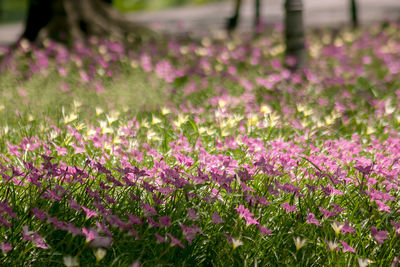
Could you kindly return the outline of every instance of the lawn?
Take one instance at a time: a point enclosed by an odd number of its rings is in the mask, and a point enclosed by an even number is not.
[[[400,153],[400,24],[393,22],[355,30],[343,29],[336,36],[327,30],[308,33],[309,69],[293,74],[282,63],[284,49],[281,29],[277,27],[256,39],[241,35],[228,40],[220,34],[197,42],[169,41],[146,44],[132,51],[115,42],[91,39],[91,45],[70,50],[48,40],[40,50],[24,42],[2,68],[0,78],[0,266],[320,266],[395,266],[400,258],[400,199],[399,195]]]

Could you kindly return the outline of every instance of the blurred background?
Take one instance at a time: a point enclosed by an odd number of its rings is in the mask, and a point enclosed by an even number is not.
[[[204,35],[211,30],[225,30],[227,23],[227,19],[232,16],[234,12],[235,0],[113,0],[112,4],[118,10],[124,12],[126,18],[161,31],[178,34]],[[304,22],[306,29],[327,27],[340,28],[350,25],[351,21],[350,6],[351,0],[302,0],[303,4]],[[24,28],[23,24],[29,0],[0,0],[0,45],[5,45],[15,42],[21,34]],[[377,22],[400,20],[400,0],[357,0],[357,16],[361,25],[366,25]],[[261,0],[261,21],[263,26],[279,25],[283,24],[284,10],[283,5],[286,0]],[[240,23],[238,23],[238,30],[247,31],[253,29],[254,13],[254,0],[242,0],[242,6],[240,10]]]
[[[226,0],[114,0],[113,3],[114,7],[123,12],[138,11],[155,11],[173,7],[190,6],[196,6],[208,3],[217,2],[228,1]],[[11,23],[18,22],[24,20],[25,14],[27,8],[28,0],[0,0],[0,23]]]

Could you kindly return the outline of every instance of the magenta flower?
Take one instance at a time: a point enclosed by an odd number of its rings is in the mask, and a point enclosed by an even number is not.
[[[159,227],[159,225],[155,220],[150,217],[147,218],[150,228],[151,227]]]
[[[342,226],[341,232],[345,234],[350,233],[355,233],[355,229],[351,227],[350,226],[348,221],[346,220],[343,227]]]
[[[216,224],[219,224],[224,222],[220,215],[219,215],[217,211],[214,211],[212,215],[212,222]]]
[[[167,233],[168,237],[169,236],[171,240],[171,245],[174,246],[178,246],[182,248],[186,247],[178,240],[178,239],[171,235],[172,234]]]
[[[189,244],[192,244],[193,239],[194,239],[197,232],[196,229],[186,226],[182,224],[180,226],[185,237]]]
[[[284,208],[286,212],[294,212],[298,211],[298,208],[297,210],[296,205],[289,205],[291,204],[284,202],[286,203],[283,203],[280,205]]]
[[[242,205],[240,205],[236,208],[235,209],[239,214],[239,216],[243,218],[249,216],[253,216],[253,214],[246,208]]]
[[[98,216],[97,212],[88,208],[82,206],[82,208],[84,211],[86,215],[86,219],[89,219],[93,217]]]
[[[336,205],[335,203],[330,204],[333,206],[334,212],[336,212],[336,214],[340,213],[341,212],[346,210],[342,208],[341,209],[340,205]]]
[[[252,217],[255,215],[252,213],[246,208],[242,205],[240,205],[234,210],[237,210],[239,214],[240,217],[245,219],[246,221],[246,225],[248,225],[248,226],[253,224],[257,225],[260,223]]]
[[[156,233],[155,234],[155,238],[156,236],[157,243],[163,243],[169,241],[167,239]]]
[[[149,215],[157,215],[157,212],[155,208],[148,204],[144,203],[142,203],[143,210]]]
[[[396,235],[399,236],[400,234],[400,223],[394,222],[396,221],[391,221],[391,223],[396,229]]]
[[[29,231],[28,227],[29,226],[26,225],[22,226],[22,230],[21,233],[23,240],[28,241],[33,241],[33,237],[32,236],[34,232],[33,231]]]
[[[133,216],[132,214],[126,213],[129,219],[129,223],[136,224],[142,224],[143,222],[141,218],[137,216]]]
[[[89,242],[95,239],[97,235],[97,234],[94,230],[85,228],[84,226],[82,229],[83,236],[84,234],[86,238],[86,242]]]
[[[375,226],[371,226],[371,233],[373,237],[378,243],[383,244],[385,239],[388,239],[388,232],[386,231],[378,231]]]
[[[323,214],[326,218],[330,218],[335,216],[337,215],[336,212],[334,212],[324,209],[321,207],[319,207],[319,209]]]
[[[197,220],[199,217],[199,215],[195,213],[197,212],[193,209],[188,208],[187,210],[189,218],[193,220]]]
[[[345,241],[340,241],[341,245],[342,243],[343,248],[343,252],[347,252],[356,253],[355,249],[347,244]]]
[[[47,249],[48,249],[48,247],[45,243],[42,237],[36,232],[34,232],[33,239],[33,241],[38,248]]]
[[[378,207],[378,211],[384,211],[390,213],[391,213],[390,208],[389,206],[388,206],[383,202],[379,200],[375,200],[376,203]]]
[[[164,216],[166,217],[160,217],[159,220],[161,226],[165,226],[167,227],[171,225],[171,221],[169,216]]]
[[[268,235],[272,234],[272,231],[271,230],[266,228],[266,227],[259,225],[258,226],[258,227],[260,231],[260,233],[264,235]]]
[[[306,218],[307,223],[313,224],[317,226],[321,226],[320,222],[316,219],[314,214],[309,212]]]
[[[4,254],[12,250],[12,247],[10,243],[0,243],[0,248]]]
[[[71,200],[67,200],[67,201],[72,209],[77,210],[75,211],[80,211],[81,207],[74,199],[69,199]]]

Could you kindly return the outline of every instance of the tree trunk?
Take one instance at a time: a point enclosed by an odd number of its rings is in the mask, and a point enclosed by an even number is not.
[[[358,15],[357,5],[356,0],[350,0],[350,11],[352,27],[355,28],[357,28],[359,24]]]
[[[237,27],[239,19],[241,4],[242,0],[235,0],[235,8],[234,13],[232,17],[228,18],[226,28],[228,32],[229,33],[233,32]]]
[[[303,6],[301,0],[285,0],[285,31],[286,53],[286,62],[289,68],[293,70],[302,69],[307,66],[307,53],[305,45],[305,38],[303,22],[303,11],[302,13]]]
[[[108,37],[112,37],[123,42],[131,42],[139,39],[146,35],[148,36],[154,33],[145,27],[127,20],[110,6],[111,0],[29,0],[29,7],[24,32],[20,39],[26,39],[32,42],[43,39],[41,37],[48,37],[57,41],[63,42],[71,45],[77,42],[85,42],[88,36]]]
[[[254,26],[257,31],[261,25],[261,0],[255,0],[255,11]]]

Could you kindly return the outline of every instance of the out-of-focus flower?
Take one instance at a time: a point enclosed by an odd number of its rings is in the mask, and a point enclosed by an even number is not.
[[[163,121],[161,119],[153,115],[152,118],[152,123],[151,124],[153,125],[161,123]]]
[[[63,257],[63,261],[64,265],[68,267],[72,267],[79,266],[79,262],[77,257],[69,256],[71,255],[67,255]]]
[[[224,222],[220,215],[219,215],[217,211],[214,211],[212,215],[212,222],[216,224],[219,224]]]
[[[96,113],[96,117],[97,116],[101,115],[104,111],[101,107],[96,107],[95,109]]]
[[[299,250],[306,245],[307,241],[306,239],[301,239],[300,237],[296,237],[294,240],[295,246],[296,246],[296,250]]]
[[[388,239],[388,232],[386,231],[378,231],[375,226],[371,226],[371,233],[373,237],[378,243],[383,244],[385,239]]]
[[[355,249],[347,244],[345,241],[340,241],[341,245],[342,243],[343,248],[343,252],[349,252],[356,253]]]
[[[78,117],[79,116],[75,113],[71,113],[68,115],[64,116],[64,124],[67,124],[77,119]]]
[[[163,107],[161,110],[161,114],[164,115],[166,115],[172,112],[166,107]]]
[[[107,252],[106,250],[102,248],[99,248],[94,251],[95,258],[96,256],[96,261],[99,262],[104,258]]]
[[[100,127],[102,131],[103,134],[110,134],[114,132],[113,128],[109,127],[107,122],[105,121],[101,121],[103,120],[99,121]]]
[[[78,111],[77,110],[82,106],[82,103],[79,101],[75,100],[73,100],[73,104],[74,110]]]
[[[0,243],[0,251],[1,249],[3,254],[4,252],[4,254],[12,250],[12,247],[10,243]]]
[[[270,114],[272,112],[271,108],[267,105],[262,105],[260,108],[260,113],[261,111],[264,115],[266,114]]]
[[[111,124],[116,121],[118,120],[120,113],[121,112],[117,111],[114,110],[110,112],[109,115],[106,115],[107,120],[109,124]]]
[[[325,240],[326,243],[329,250],[332,251],[337,250],[335,249],[340,249],[339,244],[335,241]]]
[[[239,239],[232,238],[232,241],[233,249],[235,249],[239,246],[243,245],[243,242]]]
[[[173,122],[176,127],[179,128],[180,128],[182,124],[186,123],[188,120],[188,115],[179,114],[177,120]]]
[[[259,119],[257,115],[251,115],[248,119],[247,125],[250,126],[257,126],[259,121]]]
[[[344,225],[345,224],[336,223],[338,222],[333,222],[331,225],[336,235],[339,235]]]
[[[366,259],[358,258],[358,263],[360,267],[365,267],[369,265],[369,264],[373,262],[369,259]]]

